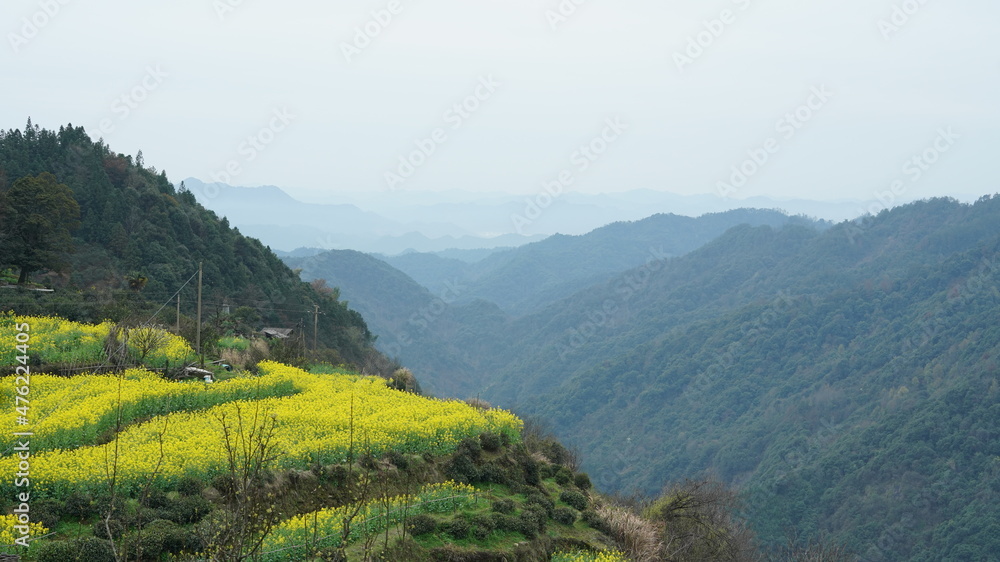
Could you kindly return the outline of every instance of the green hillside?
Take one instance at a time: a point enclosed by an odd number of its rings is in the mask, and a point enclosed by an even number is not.
[[[570,318],[557,326],[555,312],[545,322],[552,334],[531,359],[516,361],[484,396],[517,398],[520,412],[538,415],[552,423],[558,435],[582,451],[597,484],[605,489],[656,491],[665,479],[707,470],[749,491],[751,519],[765,541],[781,541],[790,528],[806,536],[828,536],[873,560],[985,560],[999,550],[997,494],[1000,490],[998,359],[1000,355],[1000,292],[1000,198],[984,198],[973,206],[940,199],[886,212],[861,224],[846,223],[821,234],[800,229],[738,228],[693,254],[673,261],[630,305],[631,314],[609,334],[567,351],[558,337],[595,302],[612,294],[608,289],[558,312]]]
[[[236,330],[248,331],[268,327],[312,329],[314,306],[319,306],[319,343],[329,360],[363,364],[371,355],[372,337],[362,317],[337,300],[306,285],[267,248],[258,241],[241,235],[228,221],[201,207],[190,192],[174,189],[165,172],[145,164],[141,158],[116,153],[101,141],[92,141],[81,128],[68,125],[55,132],[29,125],[23,130],[0,131],[0,272],[9,267],[10,282],[17,281],[16,238],[36,216],[23,208],[18,210],[8,196],[16,184],[49,172],[57,183],[68,187],[79,208],[79,227],[71,231],[71,244],[59,243],[56,257],[63,267],[43,267],[29,278],[38,287],[54,287],[55,293],[0,288],[0,308],[26,314],[57,314],[70,319],[88,321],[146,319],[159,310],[156,320],[168,326],[177,322],[174,295],[180,290],[183,325],[190,325],[195,312],[198,263],[204,263],[204,310],[217,336],[233,329],[231,319],[221,318],[226,307],[246,320]]]

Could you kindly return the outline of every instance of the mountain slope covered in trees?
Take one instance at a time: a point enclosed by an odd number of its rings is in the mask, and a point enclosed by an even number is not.
[[[808,536],[828,535],[870,560],[980,560],[1000,550],[997,499],[1000,492],[1000,392],[998,388],[1000,293],[1000,198],[984,198],[972,206],[941,199],[919,203],[819,233],[798,229],[738,228],[703,249],[668,263],[660,277],[653,275],[629,315],[609,334],[572,348],[551,336],[531,360],[508,364],[484,396],[490,399],[514,398],[523,412],[546,419],[568,443],[579,448],[600,487],[651,492],[676,475],[710,471],[748,491],[752,520],[765,540],[779,541],[790,528]],[[612,294],[608,287],[577,307],[576,318]]]
[[[707,471],[745,490],[752,523],[764,541],[778,544],[789,533],[846,544],[864,560],[986,560],[996,550],[1000,480],[998,361],[1000,354],[1000,292],[1000,198],[984,197],[972,206],[945,199],[920,202],[824,230],[800,226],[738,226],[687,255],[648,262],[516,319],[481,300],[475,313],[458,304],[445,307],[427,329],[435,341],[446,341],[460,370],[443,378],[466,396],[477,395],[548,423],[562,440],[577,448],[600,489],[655,494],[664,483]]]
[[[163,305],[158,320],[170,326],[177,320],[173,295],[190,281],[181,293],[182,315],[194,317],[196,273],[203,262],[205,316],[220,315],[226,305],[235,310],[243,306],[256,329],[266,325],[293,328],[300,325],[312,327],[314,307],[319,306],[320,345],[335,352],[330,358],[360,363],[371,353],[371,335],[361,315],[304,283],[267,248],[257,240],[243,236],[224,219],[203,208],[187,190],[175,190],[164,172],[144,164],[140,153],[135,158],[113,152],[104,142],[90,140],[83,128],[67,126],[55,131],[42,130],[29,123],[25,129],[0,132],[0,192],[9,192],[18,180],[49,174],[68,188],[79,207],[79,227],[72,231],[72,246],[64,246],[66,266],[62,274],[39,272],[32,279],[57,289],[52,294],[4,289],[3,308],[26,314],[58,314],[69,319],[94,322],[109,318],[119,320],[133,315],[150,314]],[[10,215],[11,208],[4,206],[2,233],[8,239],[26,218]],[[0,252],[0,269],[18,266],[10,252]]]
[[[531,333],[534,340],[543,341],[549,336],[535,320],[548,314],[534,314],[597,281],[605,282],[633,266],[654,267],[673,255],[685,253],[736,224],[774,225],[796,224],[806,228],[826,226],[776,211],[738,210],[696,218],[660,215],[631,223],[616,223],[583,236],[558,236],[511,250],[493,252],[481,260],[463,261],[437,255],[413,253],[381,260],[352,251],[331,251],[312,256],[283,258],[291,267],[300,269],[304,280],[323,279],[340,290],[368,320],[381,350],[401,360],[420,374],[427,390],[440,395],[469,397],[483,392],[490,380],[486,375],[497,369],[496,360],[527,359],[533,346],[517,346],[518,352],[512,356],[501,351],[515,339]],[[517,319],[517,313],[530,315],[525,320]],[[400,266],[407,275],[389,266]],[[517,395],[503,396],[504,401]]]

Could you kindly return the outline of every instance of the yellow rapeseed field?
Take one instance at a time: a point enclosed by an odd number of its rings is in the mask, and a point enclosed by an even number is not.
[[[313,374],[270,361],[259,365],[263,376],[209,385],[162,381],[152,374],[134,370],[121,377],[89,375],[60,380],[32,377],[32,411],[49,414],[38,426],[39,449],[32,448],[31,483],[34,493],[58,497],[73,490],[105,490],[112,476],[123,489],[135,491],[150,479],[164,487],[185,475],[208,477],[223,471],[227,464],[223,429],[248,435],[254,427],[273,425],[273,443],[279,453],[277,468],[306,468],[315,463],[337,463],[346,461],[350,452],[379,454],[390,451],[443,454],[453,451],[461,439],[489,431],[506,434],[517,441],[523,423],[510,412],[499,410],[481,411],[462,402],[430,399],[390,389],[382,379],[358,376]],[[107,429],[108,414],[116,418],[120,402],[131,420],[156,417],[124,429],[108,444],[78,446]],[[0,460],[0,473],[14,474],[17,459],[8,456]],[[0,482],[0,493],[11,494],[11,482]],[[167,411],[203,407],[207,408],[156,415]]]
[[[101,364],[108,358],[104,348],[105,340],[114,324],[110,321],[95,325],[78,323],[55,317],[41,317],[19,316],[9,313],[0,313],[0,367],[15,365],[18,354],[17,327],[26,325],[29,329],[24,332],[30,337],[29,354],[35,361],[51,364]],[[192,360],[195,356],[195,352],[184,339],[161,329],[154,329],[156,344],[149,351],[143,362],[148,365],[162,366],[168,363],[176,365]],[[133,356],[137,357],[141,353],[133,341],[128,347]]]
[[[200,382],[170,382],[155,374],[141,369],[131,369],[120,375],[87,375],[68,378],[48,375],[32,375],[30,381],[29,428],[17,426],[15,416],[5,416],[1,425],[6,430],[0,436],[0,444],[5,450],[14,440],[11,434],[28,429],[33,433],[32,450],[36,452],[53,449],[71,449],[95,443],[98,437],[114,429],[120,423],[124,426],[136,420],[175,412],[202,409],[239,399],[286,396],[298,392],[290,376],[282,375],[254,378],[238,378],[211,385]],[[5,404],[14,404],[14,377],[0,378],[0,400]]]

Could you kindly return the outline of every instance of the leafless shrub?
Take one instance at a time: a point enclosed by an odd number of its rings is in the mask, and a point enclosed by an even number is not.
[[[758,558],[753,535],[744,521],[735,515],[741,506],[737,493],[720,482],[712,480],[688,480],[683,483],[668,487],[661,496],[645,509],[644,516],[661,528],[662,558],[666,560],[687,561],[717,561],[750,562]]]
[[[280,515],[274,507],[276,495],[272,487],[264,485],[278,453],[274,439],[276,420],[262,412],[259,405],[247,413],[237,404],[235,415],[220,414],[216,416],[226,456],[227,470],[224,474],[228,490],[224,490],[226,509],[217,511],[207,523],[201,527],[201,538],[207,546],[205,553],[210,560],[240,561],[254,557],[260,550],[263,540],[278,522]]]
[[[611,536],[630,558],[638,562],[651,562],[660,560],[660,553],[663,548],[657,527],[650,522],[622,507],[607,505],[601,505],[596,508],[596,513],[603,521]]]
[[[488,401],[478,398],[472,398],[465,400],[466,404],[471,406],[480,410],[489,410],[493,408],[493,407]]]

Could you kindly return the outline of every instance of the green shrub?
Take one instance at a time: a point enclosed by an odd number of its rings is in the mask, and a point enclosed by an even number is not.
[[[487,529],[491,532],[496,529],[496,520],[492,514],[478,514],[473,516],[471,520],[472,527],[479,526]]]
[[[588,490],[592,487],[592,483],[589,477],[586,473],[577,473],[574,477],[574,484],[582,490]]]
[[[515,504],[513,500],[509,499],[501,499],[493,502],[491,508],[493,512],[504,514],[510,514],[514,512],[515,508]]]
[[[570,463],[573,457],[572,453],[556,440],[552,439],[547,441],[544,448],[543,453],[547,458],[551,459],[554,464],[563,465]]]
[[[552,518],[559,523],[566,525],[573,525],[577,519],[577,513],[572,509],[564,507],[561,507],[554,510]]]
[[[201,480],[192,476],[183,476],[178,482],[176,488],[179,493],[184,496],[190,496],[199,495],[205,486]]]
[[[407,519],[406,527],[409,533],[414,536],[419,536],[431,533],[435,531],[437,527],[437,521],[432,517],[425,514],[420,514]]]
[[[562,491],[559,499],[569,505],[580,511],[586,510],[588,503],[587,498],[580,492],[572,490]]]
[[[522,517],[526,512],[534,515],[539,531],[544,531],[546,522],[551,516],[551,511],[547,511],[544,506],[536,504],[532,504],[525,506],[525,509],[522,513]]]
[[[212,478],[211,485],[223,495],[228,496],[235,492],[235,481],[233,475],[226,473],[219,473]]]
[[[469,522],[461,518],[457,518],[446,524],[445,529],[446,533],[457,540],[466,539],[470,531],[470,526]]]
[[[515,516],[499,513],[493,513],[489,515],[493,522],[493,528],[497,530],[508,531],[517,531],[518,527],[518,520]]]
[[[147,490],[144,498],[143,505],[152,508],[161,508],[166,506],[170,502],[165,492],[158,488],[152,488],[152,487]]]
[[[489,528],[476,524],[472,524],[472,533],[474,538],[478,541],[483,542],[489,539],[493,531]]]
[[[538,469],[539,474],[540,478],[545,479],[553,478],[560,467],[556,465],[548,464],[542,464]]]
[[[612,530],[608,526],[604,519],[599,516],[596,511],[590,510],[586,510],[581,514],[584,522],[593,529],[600,531],[606,534],[610,534]]]
[[[158,559],[164,554],[178,554],[192,546],[191,541],[192,535],[172,521],[162,520],[156,520],[149,523],[145,528],[126,539],[126,547],[129,553],[138,558],[140,552],[143,559]]]
[[[521,462],[524,474],[524,480],[526,484],[534,486],[540,483],[541,481],[539,474],[539,466],[537,462],[529,457],[524,457]]]
[[[501,449],[503,445],[503,439],[499,434],[491,432],[483,432],[479,437],[481,448],[486,451],[495,453]]]
[[[544,521],[540,521],[537,513],[529,510],[524,510],[515,520],[516,528],[513,530],[522,534],[528,539],[533,539],[536,537],[540,527],[544,526]]]
[[[479,471],[471,458],[467,455],[461,455],[457,453],[448,462],[445,467],[445,474],[448,478],[457,482],[468,484],[479,481]]]
[[[554,476],[557,483],[561,486],[566,486],[570,484],[573,480],[573,475],[572,471],[565,467],[560,467]]]
[[[508,477],[504,469],[500,466],[494,463],[488,463],[479,468],[477,481],[484,483],[504,484],[508,482]]]
[[[183,496],[172,502],[162,510],[166,519],[182,525],[194,523],[199,521],[212,510],[213,506],[211,502],[200,495],[195,495],[191,496]]]
[[[550,517],[555,507],[554,501],[537,491],[527,496],[525,503],[527,508],[534,506],[538,507],[545,517]]]
[[[478,438],[467,437],[462,440],[456,449],[456,454],[469,456],[472,460],[476,461],[480,460],[482,447]]]
[[[70,541],[43,541],[37,548],[37,560],[41,562],[65,562],[75,560],[77,553],[77,546]]]
[[[76,561],[99,562],[116,562],[110,542],[93,537],[87,537],[64,541],[48,541],[40,544],[37,556],[38,562],[59,562]]]
[[[62,503],[54,500],[38,500],[31,504],[30,512],[32,521],[41,523],[47,528],[52,529],[60,522],[64,507]]]
[[[135,511],[125,514],[119,515],[126,526],[132,529],[140,528],[144,527],[152,522],[160,519],[164,519],[167,515],[166,510],[160,509],[156,509],[139,506]]]
[[[125,534],[126,529],[125,525],[121,520],[112,518],[108,520],[99,519],[92,524],[92,531],[94,536],[101,539],[109,540],[117,540]]]
[[[62,513],[67,516],[81,519],[89,516],[94,513],[99,506],[94,506],[94,499],[88,494],[80,492],[73,492],[67,496],[63,503],[63,509]]]

